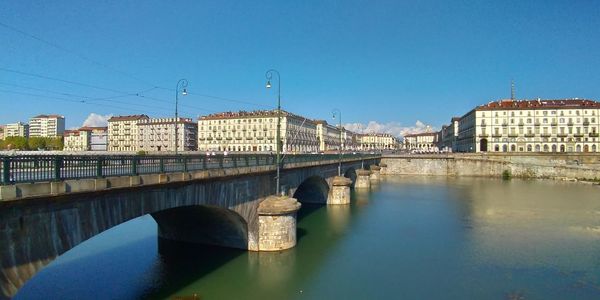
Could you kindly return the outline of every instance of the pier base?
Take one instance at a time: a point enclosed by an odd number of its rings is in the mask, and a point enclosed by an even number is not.
[[[357,189],[369,189],[370,187],[370,177],[371,171],[362,169],[357,171],[357,177],[355,185],[356,190]]]
[[[335,205],[342,204],[350,204],[350,187],[352,183],[352,180],[348,178],[340,176],[335,176],[332,181],[332,185],[328,199],[327,204]]]
[[[259,236],[259,251],[276,251],[288,249],[294,247],[297,241],[296,230],[297,232],[296,221],[296,214],[302,205],[294,198],[283,196],[269,196],[267,199],[261,202],[258,208]]]
[[[381,169],[381,167],[376,165],[371,165],[370,168],[371,172],[370,176],[370,180],[377,181],[381,180],[380,179]]]

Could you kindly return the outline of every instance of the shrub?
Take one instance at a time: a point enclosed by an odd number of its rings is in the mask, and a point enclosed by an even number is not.
[[[511,179],[512,175],[510,171],[511,170],[504,170],[502,173],[502,179],[507,180]]]

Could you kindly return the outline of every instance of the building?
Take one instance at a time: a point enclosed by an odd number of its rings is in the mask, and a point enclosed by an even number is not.
[[[146,120],[150,118],[146,115],[131,115],[127,116],[113,116],[108,121],[108,151],[138,151],[138,144],[139,140],[137,123],[141,120]]]
[[[90,144],[90,132],[83,130],[65,130],[64,135],[64,142],[63,151],[88,151]]]
[[[65,130],[64,137],[64,151],[107,151],[107,127],[83,127],[77,130]]]
[[[58,137],[63,136],[65,129],[65,117],[58,115],[39,115],[30,119],[29,126],[29,137]]]
[[[459,125],[460,117],[453,117],[449,125],[442,126],[442,130],[440,132],[441,136],[438,140],[439,144],[438,145],[439,150],[451,151],[456,151],[456,144],[458,137],[459,129]]]
[[[137,124],[138,130],[138,146],[137,151],[155,152],[168,151],[175,151],[175,118],[146,118],[138,120]],[[197,151],[197,143],[198,125],[189,118],[177,118],[177,133],[178,137],[177,142],[177,151]]]
[[[600,131],[600,103],[596,101],[579,99],[547,100],[538,99],[536,100],[503,100],[491,102],[477,107],[461,117],[459,124],[459,132],[457,140],[457,150],[463,152],[598,152],[600,148],[600,141],[598,135]]]
[[[404,136],[404,145],[405,149],[410,150],[433,151],[438,151],[438,139],[439,137],[438,132],[425,132],[423,133],[408,134]]]
[[[90,145],[89,150],[94,151],[108,151],[108,127],[83,127],[79,130],[84,130],[90,132]]]
[[[253,152],[276,151],[277,115],[277,110],[261,110],[255,111],[223,112],[200,117],[198,124],[198,150],[203,151],[248,151]],[[282,143],[282,151],[298,153],[318,151],[318,144],[316,132],[316,125],[312,120],[281,110],[281,121],[280,136]]]
[[[400,145],[398,138],[390,134],[384,133],[369,133],[361,135],[360,139],[361,149],[366,151],[373,150],[394,150],[398,149]]]
[[[0,140],[4,140],[5,134],[5,125],[0,125]]]
[[[29,135],[29,125],[21,122],[16,122],[18,123],[7,124],[5,127],[5,132],[4,134],[5,138],[8,137],[28,137]]]
[[[344,143],[343,145],[343,149],[349,151],[353,151],[360,150],[361,148],[361,135],[352,131],[348,130],[344,128],[343,131],[343,139]]]
[[[336,151],[340,149],[340,145],[343,139],[343,136],[340,136],[340,131],[338,127],[329,124],[324,120],[315,120],[316,128],[317,139],[319,146],[319,151]]]

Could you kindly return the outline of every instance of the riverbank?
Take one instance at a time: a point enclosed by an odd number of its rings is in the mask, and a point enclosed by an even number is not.
[[[577,154],[558,154],[554,153],[548,154],[537,153],[527,154],[491,154],[455,154],[433,155],[387,155],[383,157],[381,162],[387,166],[381,173],[385,175],[422,175],[445,176],[494,177],[537,178],[561,180],[580,181],[595,183],[600,182],[600,154],[581,153]]]

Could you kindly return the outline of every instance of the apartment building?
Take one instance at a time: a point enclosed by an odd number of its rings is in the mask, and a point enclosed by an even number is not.
[[[30,118],[29,125],[29,137],[58,137],[63,136],[65,129],[65,120],[64,116],[56,115],[40,115]]]

